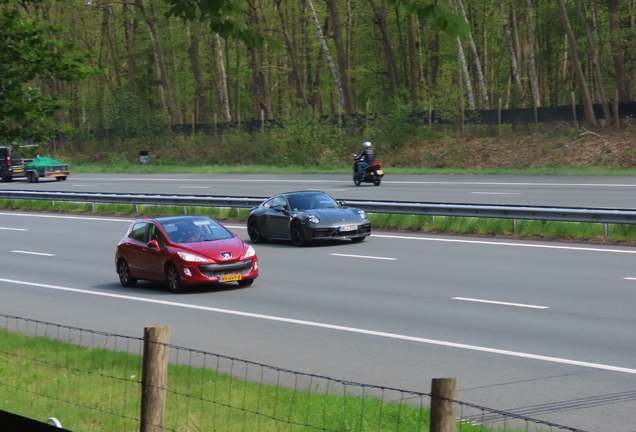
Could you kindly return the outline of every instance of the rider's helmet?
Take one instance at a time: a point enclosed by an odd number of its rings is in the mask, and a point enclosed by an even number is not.
[[[364,142],[363,145],[364,148],[370,148],[372,145],[372,143],[368,141],[366,142]]]

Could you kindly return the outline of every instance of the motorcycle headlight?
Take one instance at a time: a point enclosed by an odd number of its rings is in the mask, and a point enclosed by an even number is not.
[[[250,245],[249,244],[246,252],[244,256],[246,258],[248,258],[256,255],[254,248]]]
[[[358,210],[358,215],[363,219],[367,219],[367,216],[364,210]]]
[[[205,262],[209,261],[209,260],[200,256],[191,253],[183,252],[178,252],[179,257],[185,261],[190,262]]]
[[[309,222],[313,223],[317,223],[316,224],[320,222],[320,220],[316,215],[310,214],[309,213],[308,218]]]

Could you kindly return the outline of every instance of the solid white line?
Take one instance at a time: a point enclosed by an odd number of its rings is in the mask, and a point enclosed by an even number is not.
[[[58,215],[29,214],[21,213],[0,213],[0,216],[30,217],[51,218],[65,219],[82,220],[95,220],[99,221],[122,222],[126,222],[130,223],[134,221],[134,219],[121,219],[113,218],[91,217],[72,216]]]
[[[491,304],[511,306],[520,307],[530,308],[543,309],[548,309],[548,306],[542,306],[522,304],[505,302],[485,300],[468,298],[458,297],[454,297],[451,299],[465,301],[485,303]]]
[[[177,307],[234,315],[239,316],[320,328],[374,336],[434,345],[516,357],[597,369],[632,374],[636,374],[636,369],[627,368],[602,364],[518,352],[437,340],[349,327],[328,324],[280,317],[195,305],[115,294],[77,289],[65,287],[21,281],[0,278],[0,282],[31,286],[49,289],[121,299]]]
[[[346,257],[361,258],[367,259],[386,260],[397,260],[397,258],[383,257],[368,256],[344,254],[333,253],[329,255],[336,256]]]
[[[471,194],[475,194],[494,195],[520,195],[520,193],[514,193],[496,192],[471,192]]]
[[[178,188],[195,189],[208,189],[211,187],[209,186],[178,186]]]
[[[17,250],[14,250],[10,252],[16,253],[34,255],[43,256],[47,256],[51,257],[56,255],[53,254],[45,253],[34,252]]]
[[[17,231],[27,231],[27,229],[17,228],[4,227],[0,227],[0,230]]]
[[[565,246],[531,244],[518,243],[498,242],[471,240],[449,239],[405,236],[372,234],[372,237],[395,239],[441,242],[472,244],[480,244],[498,246],[509,246],[518,247],[539,248],[550,249],[571,250],[584,251],[617,253],[632,254],[636,254],[636,250],[626,250],[606,249],[585,247]]]
[[[636,277],[624,277],[626,278],[622,278],[625,280],[636,280]]]

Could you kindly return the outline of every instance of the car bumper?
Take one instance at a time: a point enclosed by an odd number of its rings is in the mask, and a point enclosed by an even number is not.
[[[308,231],[305,236],[313,240],[346,239],[365,237],[371,234],[371,225],[369,222],[364,224],[359,224],[356,230],[346,231],[339,231],[339,227],[325,227],[315,228],[309,227]]]
[[[228,263],[208,264],[184,263],[181,270],[182,284],[194,284],[222,282],[224,278],[229,278],[235,280],[256,278],[259,274],[258,269],[258,260],[249,258],[244,260],[236,261]]]

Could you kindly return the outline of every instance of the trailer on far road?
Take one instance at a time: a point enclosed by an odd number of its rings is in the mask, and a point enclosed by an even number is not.
[[[25,158],[24,173],[29,183],[38,182],[40,178],[54,178],[59,181],[62,180],[66,180],[70,173],[70,168],[68,164],[64,164],[50,158],[36,157],[29,162]]]

